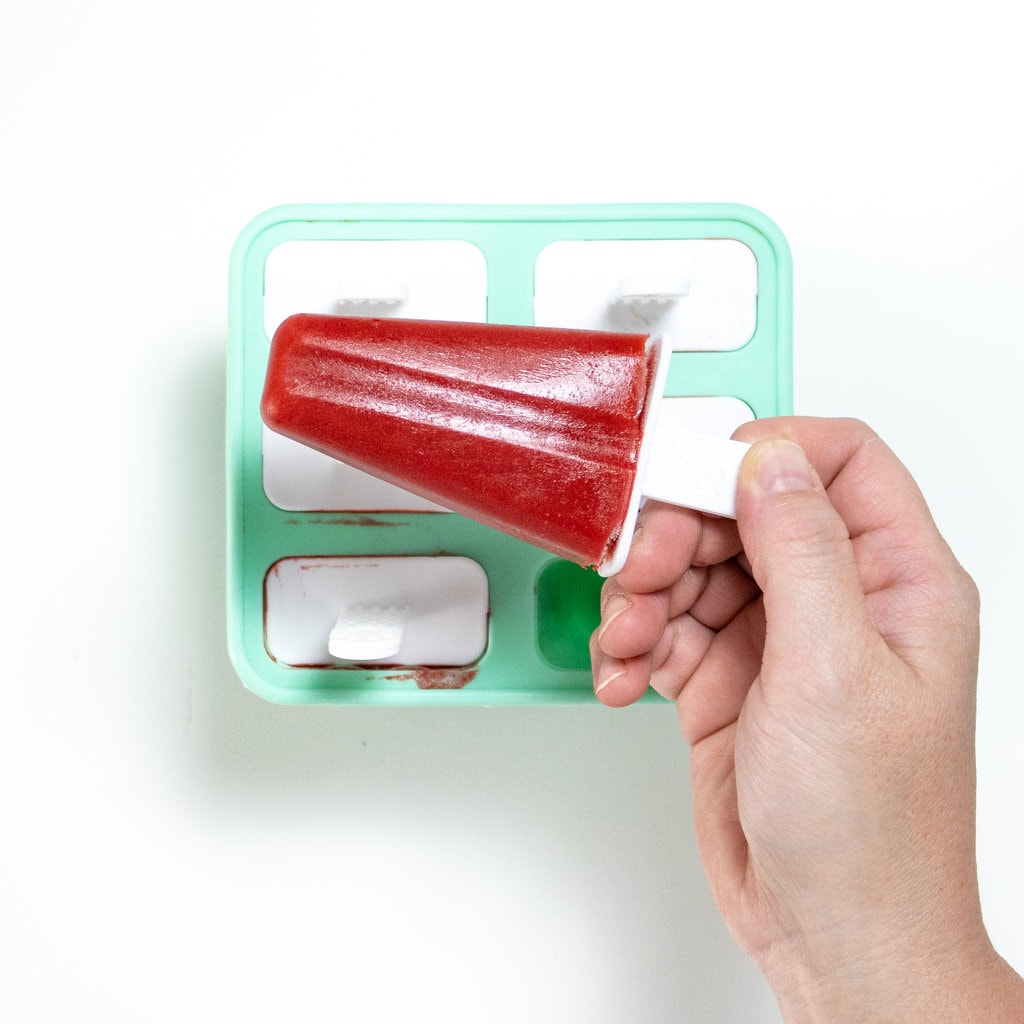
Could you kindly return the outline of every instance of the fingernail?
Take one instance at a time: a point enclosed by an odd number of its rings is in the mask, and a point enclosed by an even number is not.
[[[603,635],[606,630],[617,617],[630,607],[630,602],[623,594],[617,594],[610,597],[602,609],[601,623],[598,632],[598,641]]]
[[[599,693],[611,683],[625,674],[625,668],[621,666],[621,663],[617,663],[605,670],[605,673],[598,682],[594,693]]]
[[[752,451],[755,460],[754,479],[757,487],[764,492],[783,493],[813,489],[815,485],[815,475],[802,449],[794,443],[786,440],[770,440],[756,445]]]

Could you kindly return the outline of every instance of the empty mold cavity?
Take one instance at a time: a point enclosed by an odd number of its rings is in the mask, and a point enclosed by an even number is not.
[[[596,572],[567,561],[556,561],[546,565],[538,577],[536,593],[537,607],[537,644],[542,657],[555,668],[570,670],[584,670],[590,667],[589,638],[600,622],[600,593],[603,580]]]
[[[754,419],[753,410],[743,401],[733,396],[665,396],[658,406],[658,430],[668,436],[675,430],[684,430],[728,439],[740,425]]]
[[[267,651],[277,662],[296,667],[397,666],[418,667],[460,667],[474,664],[487,649],[489,592],[486,574],[476,561],[461,556],[295,557],[280,559],[269,568],[264,581],[265,641]]]
[[[414,240],[406,241],[294,240],[281,243],[267,255],[264,273],[264,325],[268,339],[285,318],[295,313],[340,314],[479,322],[487,318],[487,267],[482,251],[472,243],[459,240]]]
[[[756,258],[748,246],[735,239],[661,240],[567,240],[551,243],[540,252],[535,265],[534,321],[537,325],[654,333],[664,337],[675,351],[721,351],[739,348],[752,338],[755,329],[758,284]]]
[[[287,511],[380,512],[444,512],[444,508],[394,485],[385,482],[263,427],[263,482],[266,495],[273,504]]]

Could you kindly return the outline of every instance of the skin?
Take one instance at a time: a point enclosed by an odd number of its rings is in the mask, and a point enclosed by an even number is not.
[[[918,489],[905,467],[869,428],[856,421],[786,418],[748,423],[735,436],[753,445],[741,468],[736,523],[653,502],[644,507],[626,566],[603,587],[601,624],[590,642],[597,697],[611,708],[629,705],[651,687],[676,703],[682,733],[690,745],[696,834],[710,885],[732,936],[765,973],[787,1022],[1024,1022],[1024,983],[994,951],[982,923],[975,858],[975,704],[978,646],[978,594],[940,534]]]

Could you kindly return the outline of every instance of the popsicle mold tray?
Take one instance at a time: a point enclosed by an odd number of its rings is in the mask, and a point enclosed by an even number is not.
[[[288,704],[391,705],[520,705],[592,702],[588,639],[598,620],[600,576],[351,469],[264,428],[259,408],[271,336],[287,315],[303,312],[638,331],[661,334],[673,352],[659,418],[724,437],[746,419],[791,412],[791,272],[787,245],[775,225],[752,208],[728,205],[516,207],[286,206],[268,211],[243,229],[231,261],[227,415],[229,644],[234,664],[246,686],[268,700]]]

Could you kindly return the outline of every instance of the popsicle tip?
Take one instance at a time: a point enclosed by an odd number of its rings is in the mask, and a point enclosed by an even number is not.
[[[271,389],[265,388],[260,403],[260,414],[262,422],[270,429],[280,433],[283,422],[283,405],[275,396]]]

